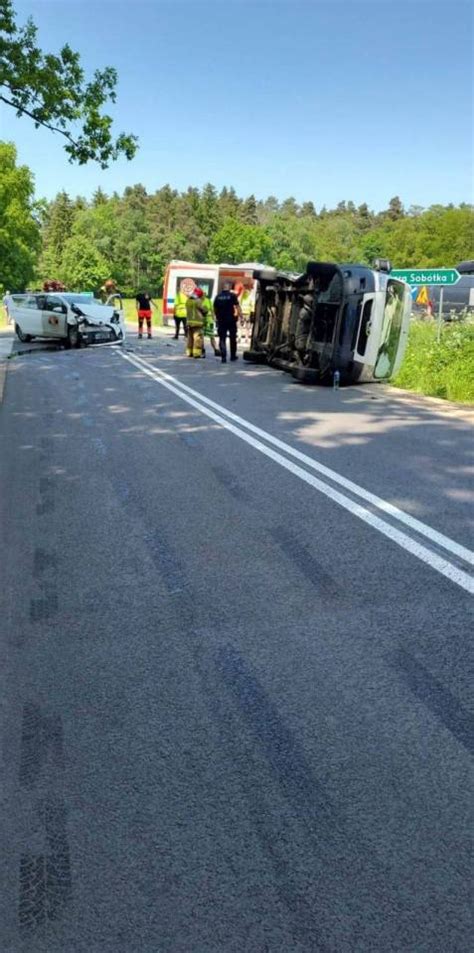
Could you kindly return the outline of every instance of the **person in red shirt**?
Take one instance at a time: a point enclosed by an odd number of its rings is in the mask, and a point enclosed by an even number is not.
[[[141,292],[136,294],[136,304],[138,319],[138,338],[143,338],[143,326],[144,320],[146,320],[147,326],[147,335],[148,339],[152,339],[151,321],[152,323],[152,307],[155,307],[155,303],[152,300],[148,292]]]

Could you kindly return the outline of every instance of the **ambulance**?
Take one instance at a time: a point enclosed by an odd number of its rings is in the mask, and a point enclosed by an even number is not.
[[[197,286],[202,289],[205,295],[213,301],[226,282],[230,282],[238,294],[244,289],[250,289],[253,307],[255,303],[255,293],[256,285],[253,274],[256,269],[262,269],[264,265],[253,262],[247,262],[236,265],[223,264],[205,264],[176,260],[172,260],[166,268],[163,292],[163,324],[168,325],[169,319],[173,317],[175,297],[181,291],[189,297]]]

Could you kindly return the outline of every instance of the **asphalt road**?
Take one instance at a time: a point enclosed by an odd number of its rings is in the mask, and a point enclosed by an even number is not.
[[[175,341],[131,342],[123,355],[113,349],[27,353],[10,361],[0,419],[1,554],[0,729],[3,757],[0,848],[0,950],[4,953],[372,953],[466,953],[471,947],[472,720],[472,602],[467,547],[472,546],[472,426],[466,413],[446,412],[414,399],[397,399],[381,388],[305,389],[274,370],[185,359]]]

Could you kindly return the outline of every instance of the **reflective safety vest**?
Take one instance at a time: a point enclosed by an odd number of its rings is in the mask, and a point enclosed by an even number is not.
[[[188,299],[186,295],[182,292],[178,292],[175,298],[174,305],[174,316],[181,318],[186,318],[187,311],[186,306]]]
[[[251,292],[247,290],[244,290],[240,302],[242,313],[244,317],[248,316],[252,313],[253,307]]]

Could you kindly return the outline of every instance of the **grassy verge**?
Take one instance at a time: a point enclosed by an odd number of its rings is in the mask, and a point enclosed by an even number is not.
[[[447,323],[442,326],[441,341],[437,343],[437,328],[435,323],[428,323],[414,320],[411,325],[408,346],[401,369],[391,383],[396,386],[429,396],[433,396],[463,403],[474,403],[474,324],[470,322],[457,322]]]

